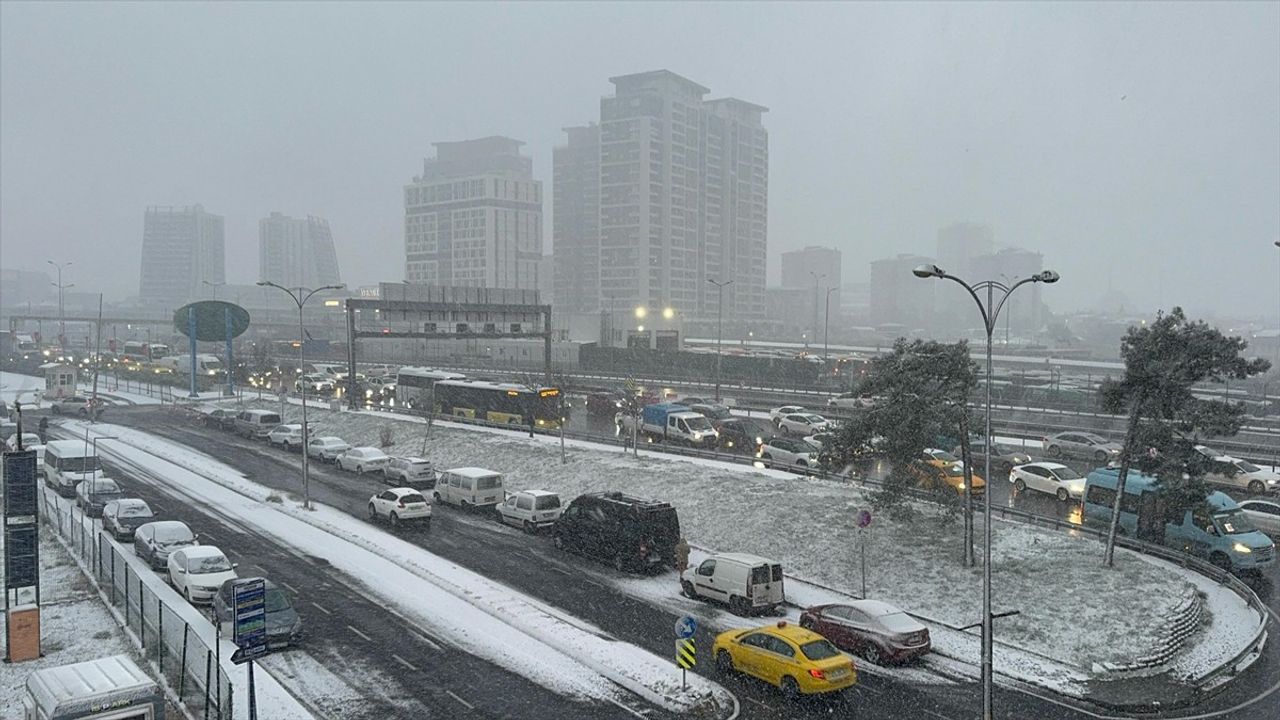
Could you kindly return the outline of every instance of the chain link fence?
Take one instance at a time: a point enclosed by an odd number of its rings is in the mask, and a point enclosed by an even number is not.
[[[87,516],[74,504],[45,487],[42,492],[41,512],[45,523],[60,536],[85,572],[130,632],[131,637],[192,717],[202,720],[232,720],[232,691],[230,679],[222,668],[213,623],[168,587],[160,576],[113,540],[97,521]]]

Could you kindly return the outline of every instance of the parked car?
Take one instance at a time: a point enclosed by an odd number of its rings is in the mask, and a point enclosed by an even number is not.
[[[176,550],[197,546],[198,538],[184,522],[170,520],[152,522],[139,526],[134,533],[134,550],[138,558],[146,562],[154,569],[166,568],[169,555]]]
[[[1239,502],[1240,510],[1253,524],[1259,530],[1274,539],[1280,540],[1280,503],[1271,500],[1252,499]]]
[[[364,393],[364,397],[367,402],[378,403],[390,398],[394,398],[396,390],[396,380],[394,375],[388,377],[376,376],[368,378],[362,382]]]
[[[1065,502],[1070,499],[1082,500],[1086,481],[1084,477],[1066,465],[1050,462],[1036,462],[1016,466],[1009,472],[1009,479],[1018,492],[1024,492],[1028,488],[1053,495],[1060,501]]]
[[[39,434],[35,433],[24,432],[20,434],[13,433],[5,442],[6,449],[10,452],[14,452],[18,450],[19,442],[24,450],[29,450],[33,446],[42,444]]]
[[[105,504],[101,513],[103,529],[111,532],[117,540],[124,540],[132,538],[137,528],[154,520],[155,516],[148,504],[143,500],[135,498],[113,500]]]
[[[688,568],[681,574],[681,587],[685,596],[691,599],[709,599],[727,604],[734,614],[743,615],[760,612],[773,612],[785,603],[783,571],[779,563],[754,555],[739,553],[721,553],[704,560],[695,568]]]
[[[257,409],[247,409],[239,412],[234,421],[234,426],[237,434],[250,439],[262,439],[267,438],[271,430],[281,424],[281,418],[279,414],[273,411]]]
[[[302,620],[295,610],[289,597],[274,583],[268,579],[262,578],[264,582],[264,599],[266,643],[268,648],[277,649],[297,644],[303,634]],[[213,610],[219,623],[229,623],[233,620],[234,590],[236,584],[261,578],[237,578],[224,581],[212,601]]]
[[[170,553],[167,562],[170,584],[191,603],[210,602],[224,583],[237,577],[235,570],[237,565],[231,562],[219,548],[208,545],[180,549]]]
[[[402,522],[416,522],[429,527],[432,513],[431,503],[417,489],[405,487],[386,489],[371,497],[367,508],[372,522],[384,517],[393,528],[398,528]]]
[[[532,533],[542,528],[553,526],[564,510],[558,493],[540,490],[524,490],[508,495],[503,503],[497,505],[495,512],[499,521],[508,524],[522,528],[526,533]]]
[[[322,436],[310,439],[306,446],[308,456],[327,462],[335,462],[337,457],[353,447],[337,436]]]
[[[830,425],[829,421],[819,415],[807,413],[793,413],[781,417],[777,424],[783,434],[794,434],[802,436],[806,436],[826,431]]]
[[[826,403],[829,408],[856,409],[865,408],[873,406],[876,399],[872,396],[860,395],[856,393],[844,393],[827,399]]]
[[[53,400],[51,403],[52,412],[56,415],[71,415],[88,416],[91,408],[91,402],[89,398],[74,395]]]
[[[381,471],[389,463],[391,458],[381,449],[368,446],[350,448],[336,457],[336,463],[340,469],[360,473]]]
[[[97,476],[81,481],[76,487],[76,505],[90,517],[100,517],[106,503],[123,498],[123,494],[117,482],[112,478],[101,476]]]
[[[841,649],[860,656],[877,665],[907,661],[928,653],[932,647],[928,628],[895,606],[876,600],[856,600],[845,604],[818,605],[804,610],[800,618],[801,626],[819,633]]]
[[[495,505],[504,499],[504,479],[502,473],[477,467],[464,467],[446,470],[439,476],[433,494],[437,503],[451,504],[464,508],[486,507]]]
[[[765,466],[779,468],[805,468],[818,467],[818,451],[811,445],[802,440],[784,437],[777,437],[769,440],[762,445],[757,455]]]
[[[583,494],[571,501],[555,525],[554,542],[556,548],[595,557],[609,562],[619,571],[647,571],[675,565],[675,547],[681,535],[677,511],[670,503],[631,496],[616,491]]]
[[[775,624],[749,629],[738,628],[719,633],[713,642],[712,651],[716,671],[722,675],[738,672],[756,677],[780,689],[788,699],[793,700],[803,695],[813,695],[843,691],[857,683],[857,673],[853,661],[837,649],[829,640],[814,632],[782,621]]]
[[[1069,458],[1090,459],[1102,464],[1118,458],[1122,450],[1120,445],[1093,433],[1077,432],[1062,432],[1044,438],[1044,446],[1047,454],[1054,458]]]
[[[993,443],[992,448],[991,465],[993,470],[1008,471],[1014,466],[1033,462],[1036,458],[1024,449],[1001,443]],[[987,446],[982,438],[976,438],[970,442],[970,455],[975,467],[985,467]],[[963,454],[961,448],[957,445],[951,452],[958,458]]]
[[[215,408],[203,414],[202,423],[207,427],[223,430],[234,430],[237,411],[231,408]]]
[[[1213,458],[1204,477],[1205,482],[1227,488],[1244,491],[1251,495],[1275,494],[1280,487],[1280,473],[1260,467],[1244,460],[1224,455]]]
[[[777,430],[772,424],[759,418],[732,417],[713,423],[719,434],[719,442],[721,447],[728,450],[756,454],[763,443],[767,442],[777,436]]]
[[[422,490],[430,490],[435,487],[437,475],[432,462],[424,458],[413,456],[393,456],[383,468],[384,476],[387,482],[393,484],[398,483]]]
[[[942,463],[955,463],[960,462],[960,458],[956,455],[947,451],[935,448],[925,448],[923,452],[926,460],[940,461]]]
[[[813,448],[815,452],[820,453],[829,445],[835,442],[836,438],[836,433],[830,432],[824,432],[804,437],[802,441],[808,444]]]
[[[283,424],[275,427],[268,433],[267,438],[272,445],[278,445],[287,451],[300,450],[304,445],[302,424]]]
[[[783,417],[789,415],[808,412],[804,407],[795,405],[786,405],[774,408],[769,411],[770,420],[776,427]]]

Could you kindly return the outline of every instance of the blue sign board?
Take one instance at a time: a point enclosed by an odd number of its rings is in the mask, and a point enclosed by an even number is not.
[[[683,616],[677,622],[675,626],[675,633],[678,639],[687,639],[693,637],[696,631],[697,625],[695,620],[689,616]]]
[[[4,498],[4,514],[8,517],[36,516],[37,512],[36,452],[31,450],[21,452],[5,453],[3,457]]]
[[[266,646],[265,582],[262,578],[234,582],[232,593],[233,642],[243,650]]]

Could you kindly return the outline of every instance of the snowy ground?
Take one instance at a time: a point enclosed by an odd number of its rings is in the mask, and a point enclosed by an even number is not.
[[[640,459],[596,444],[570,442],[568,464],[561,465],[557,440],[498,431],[486,432],[437,422],[424,445],[424,426],[418,419],[374,413],[333,413],[321,410],[310,415],[320,434],[337,434],[353,444],[378,445],[380,427],[391,422],[400,453],[424,453],[440,468],[478,464],[507,473],[509,488],[545,488],[571,498],[583,492],[616,489],[670,501],[678,508],[686,537],[702,547],[757,553],[783,561],[789,574],[856,596],[860,589],[858,542],[867,542],[867,596],[892,602],[943,627],[957,628],[980,620],[980,568],[964,569],[960,562],[960,523],[943,524],[927,507],[916,521],[902,524],[879,516],[862,539],[850,522],[854,510],[870,506],[863,491],[852,485],[709,461],[673,460],[641,452]],[[1094,539],[998,521],[993,525],[995,611],[1018,610],[1020,615],[999,620],[997,639],[1014,649],[1083,672],[1100,662],[1128,663],[1147,654],[1157,645],[1165,616],[1193,589],[1186,574],[1169,566],[1153,564],[1130,552],[1119,552],[1113,571],[1099,567],[1101,548]],[[297,407],[290,407],[285,420],[296,421]]]
[[[674,711],[689,712],[695,708],[729,708],[734,702],[724,689],[701,677],[691,677],[688,691],[673,686],[669,662],[637,647],[611,639],[601,630],[443,559],[345,513],[323,506],[307,513],[290,504],[266,501],[274,493],[208,456],[139,431],[100,422],[92,431],[119,437],[104,454],[147,475],[200,504],[216,505],[221,513],[277,537],[282,542],[321,557],[435,635],[565,695],[607,701],[619,697],[618,685]],[[63,426],[74,433],[84,432],[84,423],[68,422]]]

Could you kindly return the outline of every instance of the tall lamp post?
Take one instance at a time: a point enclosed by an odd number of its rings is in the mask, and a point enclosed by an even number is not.
[[[1000,311],[1014,290],[1025,284],[1037,282],[1056,283],[1060,276],[1052,270],[1045,270],[1009,285],[994,281],[984,281],[972,285],[933,264],[916,267],[912,273],[919,278],[939,278],[951,280],[963,286],[977,304],[984,323],[986,336],[985,447],[990,448],[992,441],[991,417],[992,405],[992,376],[993,334]],[[993,720],[993,670],[992,661],[993,637],[991,547],[991,493],[984,493],[983,506],[985,515],[983,545],[984,554],[982,600],[981,674],[983,687],[983,720]],[[984,478],[991,479],[991,452],[984,454]],[[986,290],[985,306],[977,293]],[[996,289],[1001,293],[997,301],[995,294]]]
[[[828,358],[828,353],[829,345],[828,341],[829,337],[830,300],[831,293],[839,289],[838,287],[829,287],[826,289],[825,308],[824,331],[824,348],[823,357],[824,363]]]
[[[1276,357],[1279,362],[1280,360],[1280,330],[1279,328],[1277,332],[1276,343]],[[1280,248],[1280,240],[1278,240],[1273,243],[1278,248]],[[1278,315],[1278,320],[1280,320],[1280,315]],[[1278,329],[1280,326],[1278,324]]]
[[[58,263],[47,259],[47,263],[56,268],[58,280],[54,284],[59,290],[58,306],[59,310],[59,347],[65,347],[65,325],[64,302],[64,292],[66,288],[74,287],[74,284],[63,284],[62,276],[62,272],[64,268],[71,266],[73,262]]]
[[[812,326],[816,344],[818,329],[817,324],[818,320],[818,303],[819,285],[820,281],[826,278],[826,274],[813,271],[808,271],[813,279],[814,283],[812,301]]]
[[[723,289],[727,286],[732,284],[733,280],[723,281],[718,281],[707,277],[707,281],[717,287],[718,294],[717,309],[717,337],[716,352],[715,387],[715,399],[718,403],[721,399],[721,354],[722,332],[723,302]]]
[[[299,335],[299,375],[301,376],[305,362],[305,333],[303,323],[303,308],[307,301],[316,293],[326,290],[343,290],[345,285],[329,285],[312,289],[302,288],[290,289],[270,281],[259,281],[256,285],[276,288],[286,293],[295,303],[298,309]],[[309,431],[307,416],[306,383],[302,381],[299,385],[302,403],[302,434],[303,440],[302,469],[304,509],[311,509],[309,494],[309,454],[306,446],[309,439]]]

